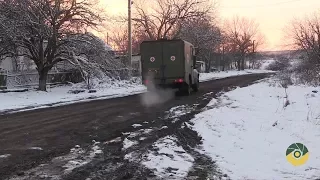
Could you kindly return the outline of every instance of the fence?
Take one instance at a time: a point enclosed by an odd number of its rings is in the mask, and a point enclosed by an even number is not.
[[[9,88],[7,89],[17,88],[21,88],[21,87],[25,88],[29,87],[38,86],[39,78],[39,76],[37,72],[21,72],[17,73],[11,72],[5,72],[7,73],[2,73],[0,76],[0,88],[2,85],[3,89]],[[59,84],[63,84],[69,82],[77,83],[83,81],[83,79],[80,73],[81,72],[74,71],[70,71],[68,72],[49,72],[49,73],[47,77],[47,83],[48,85]],[[1,81],[1,79],[5,79],[5,81]]]
[[[26,88],[30,87],[34,87],[38,86],[39,78],[38,72],[34,71],[36,72],[16,72],[18,73],[10,72],[0,72],[0,89]],[[47,80],[47,85],[65,84],[69,82],[76,83],[83,82],[84,80],[79,70],[73,69],[75,70],[70,70],[66,72],[56,72],[52,71],[48,73]],[[110,76],[119,80],[125,80],[130,78],[130,70],[126,68],[122,68],[124,69],[106,70]],[[131,75],[135,77],[139,77],[140,75],[140,71],[134,69]]]
[[[140,71],[136,69],[132,69],[131,72],[129,68],[123,68],[121,69],[107,70],[109,76],[113,78],[115,78],[121,80],[126,80],[130,78],[131,76],[136,77],[140,77],[141,75]]]
[[[0,89],[6,89],[7,88],[6,83],[7,85],[6,81],[7,83],[7,78],[6,74],[8,74],[4,71],[0,71]]]

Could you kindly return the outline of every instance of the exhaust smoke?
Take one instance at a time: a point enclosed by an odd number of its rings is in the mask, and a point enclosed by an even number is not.
[[[149,91],[141,95],[140,98],[142,105],[148,107],[164,103],[168,101],[173,98],[174,98],[175,94],[175,91],[172,89],[166,89],[168,90],[156,88],[156,86],[153,81],[152,75],[148,75],[146,79],[148,83],[149,84],[145,84],[148,86]]]

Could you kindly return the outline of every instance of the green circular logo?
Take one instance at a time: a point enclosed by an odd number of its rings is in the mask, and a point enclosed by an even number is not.
[[[307,161],[309,157],[309,152],[306,146],[301,143],[294,143],[289,146],[286,151],[286,158],[288,162],[295,166],[299,166],[305,164]]]

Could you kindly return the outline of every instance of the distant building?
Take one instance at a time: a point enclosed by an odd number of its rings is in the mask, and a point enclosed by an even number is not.
[[[142,71],[141,60],[141,56],[139,55],[133,55],[132,58],[132,67],[137,70],[138,70],[138,71],[140,75]]]
[[[206,66],[204,61],[196,61],[197,68],[198,72],[203,73],[206,71]]]
[[[142,71],[141,60],[141,58],[140,54],[133,54],[132,57],[132,68],[135,69],[136,72],[140,75]],[[122,63],[128,67],[129,67],[131,63],[129,61],[128,56],[125,51],[115,51],[115,58],[119,60]]]

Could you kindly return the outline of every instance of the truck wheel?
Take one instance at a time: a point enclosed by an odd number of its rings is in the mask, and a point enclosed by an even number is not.
[[[197,83],[193,85],[193,90],[196,92],[198,92],[199,88],[199,80],[197,80]]]
[[[187,84],[185,88],[185,93],[187,96],[191,95],[191,88],[189,84]]]

